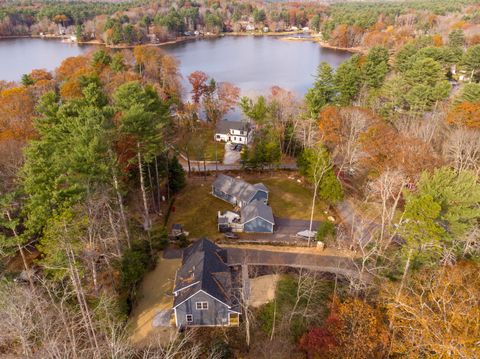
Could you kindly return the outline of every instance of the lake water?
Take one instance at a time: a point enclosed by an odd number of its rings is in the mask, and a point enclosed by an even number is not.
[[[0,80],[15,81],[19,81],[23,74],[29,73],[34,69],[38,69],[55,70],[65,58],[79,55],[88,50],[89,46],[79,46],[75,44],[69,44],[56,40],[27,39],[16,39],[0,40]]]
[[[350,57],[350,53],[320,47],[317,43],[306,41],[287,41],[281,40],[277,37],[265,36],[260,37],[246,36],[226,36],[222,38],[186,42],[165,46],[165,50],[180,60],[181,73],[183,74],[185,87],[189,88],[186,77],[191,73],[197,70],[203,71],[218,82],[229,82],[239,87],[243,95],[251,96],[266,92],[274,85],[293,91],[299,95],[303,95],[312,84],[316,69],[321,61],[326,61],[335,67]]]
[[[185,92],[189,91],[187,76],[197,70],[203,71],[218,82],[230,82],[241,88],[242,95],[251,96],[267,92],[269,88],[275,85],[291,90],[302,96],[312,84],[316,68],[321,61],[326,61],[335,67],[350,56],[350,53],[321,48],[317,43],[305,41],[283,41],[276,37],[265,36],[261,37],[243,36],[226,36],[221,38],[190,41],[162,47],[180,60],[180,70],[183,76]],[[22,75],[29,72],[33,69],[42,69],[53,70],[67,57],[76,56],[88,50],[93,46],[81,46],[63,43],[57,40],[27,39],[15,39],[11,40],[0,40],[0,80],[19,81]]]

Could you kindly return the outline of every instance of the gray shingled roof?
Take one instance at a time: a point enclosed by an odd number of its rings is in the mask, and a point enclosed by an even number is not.
[[[216,128],[216,133],[226,134],[230,134],[230,129],[248,131],[251,125],[247,122],[240,121],[236,121],[220,120],[222,121],[218,121]]]
[[[241,209],[241,215],[242,223],[245,223],[257,217],[260,217],[273,224],[275,224],[272,210],[270,206],[266,205],[263,201],[256,200]]]
[[[220,174],[213,183],[213,187],[236,198],[238,200],[247,202],[250,201],[257,191],[260,190],[264,191],[268,193],[268,189],[261,183],[256,184],[252,185],[240,179],[238,179],[222,174]]]
[[[232,281],[230,269],[226,264],[226,252],[212,242],[205,238],[202,238],[186,249],[183,255],[182,265],[177,274],[174,292],[180,291],[174,300],[174,307],[175,307],[200,290],[202,290],[226,304],[232,306],[231,289],[232,291]]]

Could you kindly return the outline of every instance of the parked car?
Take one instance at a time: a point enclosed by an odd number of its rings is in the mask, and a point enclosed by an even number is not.
[[[241,144],[237,144],[234,149],[236,151],[241,152],[243,146]]]
[[[238,239],[239,237],[238,235],[232,232],[226,232],[225,234],[224,232],[224,237],[228,239]]]

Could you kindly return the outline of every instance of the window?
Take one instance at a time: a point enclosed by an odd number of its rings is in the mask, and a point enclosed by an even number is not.
[[[216,136],[217,139],[220,139],[221,137],[218,133]]]
[[[196,302],[196,309],[199,310],[207,310],[208,308],[208,302]]]
[[[236,141],[236,139],[238,138],[234,137],[234,141]]]
[[[186,318],[187,323],[189,323],[193,322],[193,315],[189,314],[188,314],[187,313]]]

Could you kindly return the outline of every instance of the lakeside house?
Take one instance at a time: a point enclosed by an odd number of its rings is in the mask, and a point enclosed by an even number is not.
[[[220,174],[212,184],[212,195],[233,205],[241,208],[256,200],[266,203],[268,202],[269,191],[261,182],[253,185],[240,179],[235,178],[222,174]]]
[[[234,121],[222,120],[217,123],[215,134],[215,140],[219,142],[231,142],[236,144],[240,144],[247,145],[251,142],[253,134],[253,130],[250,123],[242,121]]]
[[[182,265],[176,273],[174,293],[174,304],[173,308],[175,323],[178,328],[197,326],[238,326],[241,312],[239,300],[239,292],[240,288],[231,269],[227,264],[227,252],[206,238],[202,238],[183,251]]]

